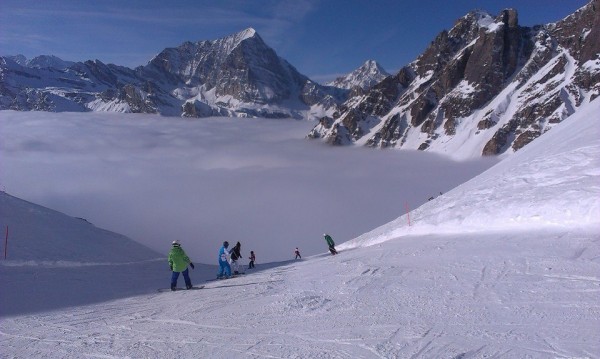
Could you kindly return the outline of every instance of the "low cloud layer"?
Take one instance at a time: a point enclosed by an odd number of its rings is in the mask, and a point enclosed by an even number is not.
[[[321,234],[330,233],[338,243],[350,240],[403,214],[406,207],[414,208],[433,196],[450,189],[490,167],[494,160],[459,162],[423,152],[332,147],[303,138],[314,124],[303,121],[223,118],[192,120],[142,115],[99,113],[29,113],[5,111],[0,113],[1,158],[0,185],[9,194],[79,217],[84,217],[99,227],[124,234],[166,255],[172,240],[179,239],[194,261],[212,264],[216,262],[218,248],[224,240],[241,242],[244,256],[254,249],[258,263],[293,258],[293,249],[298,246],[305,256],[324,252],[327,248]]]

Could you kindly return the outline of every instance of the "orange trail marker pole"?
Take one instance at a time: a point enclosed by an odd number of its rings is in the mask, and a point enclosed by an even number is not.
[[[8,236],[8,226],[7,224],[6,229],[5,244],[4,255],[4,259],[8,258],[7,257],[7,252]]]

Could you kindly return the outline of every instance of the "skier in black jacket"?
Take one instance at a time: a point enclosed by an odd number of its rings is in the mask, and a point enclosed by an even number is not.
[[[238,260],[242,257],[241,254],[241,246],[240,242],[237,242],[230,252],[231,264],[233,271],[233,275],[239,274],[239,267]]]

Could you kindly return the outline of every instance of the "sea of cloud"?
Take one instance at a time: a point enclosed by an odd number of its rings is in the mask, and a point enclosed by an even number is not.
[[[290,259],[296,246],[306,256],[327,250],[321,234],[329,232],[338,243],[350,240],[415,208],[430,198],[455,187],[497,163],[497,158],[456,161],[439,155],[421,152],[330,146],[304,137],[315,123],[291,120],[223,118],[193,119],[172,118],[149,115],[102,113],[57,113],[0,111],[0,185],[7,193],[89,221],[100,227],[123,234],[161,253],[166,253],[172,240],[179,239],[192,259],[198,262],[215,264],[218,248],[224,240],[242,243],[243,255],[255,250],[258,263]]]

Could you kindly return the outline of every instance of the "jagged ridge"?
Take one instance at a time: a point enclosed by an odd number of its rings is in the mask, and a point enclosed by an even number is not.
[[[350,98],[335,116],[322,118],[307,137],[322,138],[333,144],[358,144],[377,147],[390,147],[437,151],[461,157],[497,154],[516,151],[576,111],[581,104],[593,100],[600,92],[600,40],[599,0],[593,1],[558,23],[530,28],[518,26],[517,10],[505,9],[495,18],[481,11],[472,12],[457,21],[452,30],[441,32],[422,55],[395,75],[374,86],[368,93]]]

